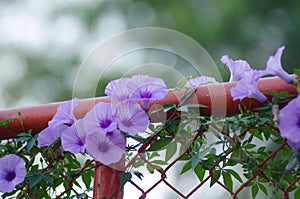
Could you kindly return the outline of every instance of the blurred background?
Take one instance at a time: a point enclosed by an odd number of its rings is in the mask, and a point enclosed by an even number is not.
[[[284,68],[291,73],[293,68],[298,67],[300,62],[299,50],[300,38],[300,1],[295,0],[279,1],[263,1],[255,0],[249,1],[229,0],[225,1],[217,0],[164,0],[160,1],[150,0],[146,1],[138,0],[117,0],[111,1],[79,0],[75,1],[67,0],[45,0],[41,1],[33,0],[24,1],[18,0],[0,0],[0,108],[19,107],[65,100],[72,98],[72,90],[76,74],[83,60],[102,42],[121,32],[138,27],[162,27],[178,31],[192,38],[204,47],[221,71],[224,81],[228,80],[229,73],[219,60],[223,54],[227,54],[234,59],[246,59],[253,68],[264,68],[269,55],[274,54],[279,46],[285,45],[286,49],[283,54],[282,61]],[[149,60],[143,62],[160,62],[171,67],[178,67],[179,72],[185,70],[185,62],[173,56],[166,54],[159,58],[159,53],[154,54]],[[98,87],[96,95],[99,96],[103,95],[103,88],[110,79],[117,78],[123,75],[116,72],[111,77],[107,76]],[[126,64],[133,62],[137,57],[128,55]],[[195,75],[192,70],[183,75]]]

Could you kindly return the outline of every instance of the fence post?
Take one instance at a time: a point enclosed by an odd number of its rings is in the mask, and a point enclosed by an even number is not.
[[[93,198],[96,199],[104,199],[102,198],[109,199],[123,199],[123,187],[121,187],[120,183],[120,179],[123,172],[117,169],[103,165],[98,162],[97,161],[96,166],[94,173],[94,189]],[[124,166],[124,159],[117,164],[123,164]]]

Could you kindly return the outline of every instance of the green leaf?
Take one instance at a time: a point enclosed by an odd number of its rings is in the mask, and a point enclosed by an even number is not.
[[[255,199],[258,193],[259,189],[257,184],[254,184],[252,187],[252,198]]]
[[[250,144],[248,144],[242,147],[245,149],[251,149],[256,147],[256,145],[254,144],[248,143]]]
[[[224,182],[224,183],[228,189],[229,188],[231,191],[233,188],[233,182],[230,174],[224,171],[222,173],[223,178]]]
[[[175,138],[171,137],[160,137],[160,139],[153,142],[147,150],[148,151],[158,151],[163,149]]]
[[[190,91],[183,96],[179,101],[179,106],[182,106],[183,103],[195,93],[197,89],[193,89],[195,90]]]
[[[143,174],[138,171],[135,171],[133,172],[135,176],[137,176],[141,181],[144,176],[143,175]]]
[[[180,175],[181,175],[186,172],[192,168],[192,162],[190,161],[188,161],[183,167],[180,173]]]
[[[154,173],[154,169],[151,165],[147,164],[146,167],[149,172],[149,173],[153,174]]]
[[[27,141],[26,150],[27,152],[31,152],[30,151],[33,147],[35,143],[36,139],[32,138],[31,139]]]
[[[29,178],[30,184],[30,189],[31,189],[42,180],[43,180],[43,176],[39,175],[34,175]]]
[[[82,176],[82,180],[84,183],[86,188],[89,188],[91,184],[92,177],[89,172],[83,172],[81,176]]]
[[[120,180],[120,185],[123,186],[129,181],[131,180],[132,176],[133,175],[129,172],[124,172],[121,177]]]
[[[153,160],[152,163],[154,164],[163,165],[167,165],[167,163],[165,161],[161,160]]]
[[[205,174],[206,170],[202,168],[202,167],[199,163],[194,169],[194,171],[200,181],[203,181]]]
[[[221,173],[221,171],[220,170],[217,170],[213,171],[213,174],[211,180],[210,186],[211,188],[220,177]]]
[[[166,150],[165,161],[167,162],[173,157],[177,150],[177,141],[175,140],[169,144],[166,148]]]
[[[181,106],[176,109],[177,111],[188,112],[189,110],[189,108],[208,108],[208,106],[200,104],[186,104],[182,106]]]
[[[159,157],[160,156],[158,152],[155,151],[151,153],[147,153],[148,158],[149,160],[154,158],[155,157]]]
[[[50,184],[53,185],[54,184],[53,179],[51,176],[46,176],[48,175],[44,176],[43,175],[43,180],[44,180]]]
[[[300,189],[297,189],[294,194],[294,198],[300,198]]]
[[[172,109],[176,108],[176,105],[174,104],[165,104],[161,105],[164,107],[164,112],[167,112]]]
[[[226,171],[232,175],[234,178],[235,176],[235,180],[236,179],[240,182],[242,183],[244,181],[242,179],[236,171],[230,169],[226,169]]]
[[[261,184],[258,184],[259,187],[262,192],[266,194],[264,195],[268,195],[268,192],[266,188],[263,184],[259,183]]]
[[[0,126],[4,126],[8,128],[8,124],[11,122],[18,120],[18,118],[10,118],[12,119],[4,120],[0,121]]]
[[[192,163],[192,167],[193,169],[197,166],[200,161],[199,153],[198,153],[194,155],[193,155],[191,159]]]

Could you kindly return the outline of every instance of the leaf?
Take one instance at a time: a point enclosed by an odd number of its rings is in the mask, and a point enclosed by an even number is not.
[[[148,151],[157,151],[161,150],[169,144],[174,138],[172,137],[160,137],[160,139],[153,142],[147,150]]]
[[[10,118],[12,119],[4,120],[0,121],[0,126],[4,126],[8,128],[8,124],[11,122],[16,121],[14,120],[18,120],[18,118]]]
[[[194,155],[193,155],[191,159],[192,163],[192,167],[193,169],[197,166],[200,161],[199,153],[198,153]]]
[[[155,160],[151,162],[154,164],[162,165],[166,165],[168,164],[164,161],[160,160]]]
[[[177,111],[188,112],[189,110],[189,108],[208,108],[208,106],[200,104],[186,104],[182,106],[181,106],[176,109]]]
[[[185,94],[179,101],[179,106],[180,106],[189,98],[195,93],[197,89],[195,89]]]
[[[223,178],[224,182],[224,183],[228,189],[229,188],[231,191],[233,188],[233,182],[230,174],[224,171],[222,173]]]
[[[250,144],[248,144],[242,147],[245,149],[251,149],[256,147],[256,145],[254,144],[248,143]]]
[[[30,184],[30,189],[31,189],[42,180],[43,180],[43,176],[39,175],[34,175],[29,178]]]
[[[86,188],[89,188],[91,184],[92,177],[89,172],[83,172],[82,175],[82,180],[84,183]]]
[[[258,193],[259,189],[257,184],[254,184],[252,187],[252,198],[255,199]]]
[[[236,179],[240,182],[242,183],[244,181],[242,179],[236,171],[230,169],[226,170],[226,171],[232,175],[234,178],[235,176],[235,180]]]
[[[176,105],[174,104],[165,104],[161,105],[164,107],[164,112],[167,112],[172,109],[176,108]]]
[[[131,180],[132,176],[133,175],[129,172],[124,172],[121,177],[120,180],[120,185],[123,186],[129,181]]]
[[[43,175],[43,180],[44,180],[50,184],[53,185],[54,184],[53,179],[51,176],[46,176],[48,175],[44,176]]]
[[[183,167],[180,173],[180,175],[181,175],[186,172],[192,168],[192,162],[190,161],[188,161]]]
[[[194,169],[194,171],[200,181],[203,181],[205,174],[206,170],[202,168],[202,167],[199,163]]]
[[[262,192],[266,194],[264,195],[268,195],[268,192],[266,188],[263,184],[258,184],[259,187]],[[299,197],[298,196],[298,198],[299,198]]]
[[[210,186],[211,188],[220,177],[221,173],[221,171],[220,170],[215,170],[213,173],[211,180]]]
[[[143,175],[143,174],[138,171],[135,171],[133,172],[135,176],[136,176],[141,180],[142,180],[144,176]]]
[[[26,150],[27,152],[31,152],[30,151],[33,147],[35,143],[36,139],[32,138],[31,139],[27,141]]]
[[[149,173],[153,174],[154,173],[154,169],[151,165],[147,164],[146,167],[149,172]]]
[[[300,189],[297,189],[294,194],[294,198],[300,198]]]
[[[167,162],[173,157],[177,150],[177,143],[175,139],[174,141],[169,144],[166,149],[165,161]]]

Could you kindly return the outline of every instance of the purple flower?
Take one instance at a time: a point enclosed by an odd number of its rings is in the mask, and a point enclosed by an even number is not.
[[[120,133],[112,135],[109,139],[104,133],[93,132],[95,133],[92,133],[87,136],[85,145],[87,153],[96,161],[98,161],[102,163],[102,164],[109,165],[113,163],[115,163],[119,161],[125,153],[125,139],[124,135]]]
[[[147,128],[148,127],[150,122],[147,114],[146,113],[138,104],[134,103],[127,101],[129,102],[125,102],[117,104],[115,111],[115,115],[116,119],[119,129],[133,136],[140,132],[144,132]]]
[[[189,88],[192,87],[196,87],[207,84],[211,83],[214,84],[218,82],[214,79],[216,78],[204,76],[199,76],[201,77],[192,78],[194,79],[189,79],[185,85],[185,87]]]
[[[281,136],[287,139],[290,146],[294,149],[298,151],[300,148],[300,95],[298,95],[298,97],[290,101],[284,108],[280,110],[278,124]]]
[[[68,151],[74,154],[81,153],[85,152],[85,147],[84,147],[86,136],[86,132],[82,124],[83,120],[81,119],[74,122],[72,126],[66,129],[62,132],[61,139],[61,144],[64,151]]]
[[[278,76],[286,82],[288,83],[292,83],[293,82],[293,78],[282,68],[281,62],[281,58],[283,51],[286,48],[283,46],[279,48],[274,56],[270,56],[267,62],[266,67],[266,71],[268,74],[272,74]]]
[[[67,101],[67,102],[58,106],[56,114],[54,116],[51,121],[48,122],[48,125],[51,126],[65,125],[70,126],[74,123],[75,119],[75,117],[73,113],[74,107],[78,106],[79,102],[79,99],[75,98],[75,99]]]
[[[259,71],[252,70],[248,70],[246,71],[245,71],[242,79],[238,82],[237,86],[233,87],[231,90],[231,96],[233,97],[233,101],[234,100],[240,99],[241,100],[247,97],[251,97],[255,98],[261,102],[266,102],[267,100],[266,96],[263,95],[258,89],[257,83]]]
[[[86,115],[83,120],[83,125],[85,129],[88,133],[97,132],[100,130],[105,133],[114,132],[117,128],[117,124],[113,117],[112,112],[112,104],[110,103],[106,103],[100,102],[95,105]]]
[[[234,61],[235,60],[230,59],[228,55],[223,55],[221,59],[221,62],[226,65],[229,69],[231,74],[229,81],[229,82],[238,81],[242,79],[244,72],[249,71],[247,70],[252,70],[250,66],[246,61],[242,60],[238,60]]]
[[[158,100],[162,99],[167,95],[168,91],[167,87],[163,80],[159,78],[153,77],[151,77],[147,75],[135,75],[130,79],[130,83],[127,86],[132,93],[131,98],[135,100],[142,100],[142,105],[144,109],[148,109],[150,100]]]
[[[48,127],[43,130],[39,133],[38,140],[39,145],[42,146],[48,146],[50,145],[60,137],[62,132],[73,124],[75,120],[75,117],[73,113],[73,109],[79,104],[79,100],[78,99],[75,99],[68,101],[65,103],[58,106],[57,111],[52,120],[48,122]]]
[[[110,98],[114,100],[121,101],[129,100],[131,96],[131,92],[128,88],[127,85],[129,84],[130,78],[119,78],[121,79],[114,80],[108,83],[108,84],[105,89],[105,94],[110,97]]]
[[[40,132],[38,136],[38,142],[39,146],[43,147],[44,146],[48,146],[52,144],[54,142],[60,137],[62,132],[68,128],[68,126],[64,125],[60,125],[56,126],[49,126]]]
[[[10,154],[0,158],[0,192],[4,193],[13,191],[16,185],[17,185],[23,182],[26,175],[26,171],[25,164],[24,160],[18,156],[13,154]]]

